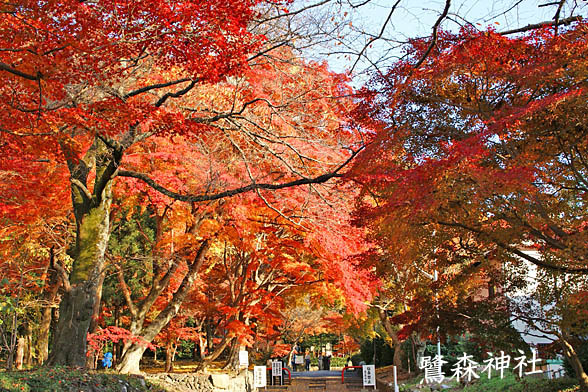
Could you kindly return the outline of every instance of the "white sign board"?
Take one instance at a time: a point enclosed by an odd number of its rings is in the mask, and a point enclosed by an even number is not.
[[[363,374],[363,386],[376,386],[375,369],[375,365],[364,365],[362,366]]]
[[[258,388],[265,387],[267,383],[266,374],[266,367],[264,366],[254,366],[254,384],[253,386]]]
[[[249,363],[248,358],[248,352],[246,351],[239,351],[239,365],[241,366],[248,367]]]
[[[282,362],[280,361],[273,361],[272,364],[272,376],[275,377],[281,377],[282,375]]]
[[[304,356],[300,355],[296,355],[295,358],[295,364],[304,364]]]

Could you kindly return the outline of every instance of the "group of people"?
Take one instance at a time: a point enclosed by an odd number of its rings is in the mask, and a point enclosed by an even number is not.
[[[296,360],[297,357],[304,355],[304,363],[303,363],[305,371],[310,371],[311,357],[311,353],[310,349],[306,349],[304,353],[300,347],[296,344],[295,344],[292,351],[291,360],[291,364],[293,371],[297,371],[297,367],[299,364]],[[318,360],[318,370],[330,370],[331,355],[324,355],[320,351],[317,356],[316,353],[312,353],[312,356],[315,356]]]

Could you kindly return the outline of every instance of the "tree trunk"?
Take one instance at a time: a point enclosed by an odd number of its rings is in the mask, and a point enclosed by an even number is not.
[[[403,370],[403,364],[402,360],[404,353],[403,349],[402,348],[402,344],[395,334],[394,339],[394,346],[393,365],[397,367],[398,370]]]
[[[238,356],[240,347],[240,343],[235,339],[232,343],[230,349],[228,358],[223,367],[223,369],[227,369],[238,370],[239,366],[239,358]]]
[[[585,371],[581,362],[574,348],[565,334],[560,334],[560,342],[563,348],[564,354],[570,363],[575,373],[577,379],[580,385],[580,390],[584,392],[588,392],[588,376]]]
[[[91,281],[81,284],[73,288],[63,296],[60,306],[60,315],[52,345],[52,348],[48,363],[52,366],[61,365],[79,367],[84,367],[86,363],[86,339],[92,313],[95,285],[94,286]]]
[[[113,345],[113,364],[116,364],[121,355],[122,351],[122,342],[120,341]],[[119,327],[120,327],[120,306],[117,304],[115,304],[113,318],[114,316],[114,326]]]
[[[165,368],[165,372],[169,373],[174,371],[173,370],[173,362],[176,348],[174,344],[170,342],[170,343],[167,344],[166,349]]]
[[[415,371],[420,368],[422,359],[424,356],[426,349],[426,342],[424,341],[419,341],[414,343],[417,347],[416,356],[416,366]]]
[[[100,275],[95,295],[94,304],[92,312],[92,315],[89,328],[89,333],[94,333],[98,327],[98,323],[100,315],[101,307],[101,301],[103,284],[105,277],[107,269],[103,268]]]
[[[136,335],[147,343],[151,343],[155,337],[177,314],[184,300],[192,288],[193,283],[204,260],[204,257],[210,245],[209,239],[202,242],[202,243],[193,261],[190,265],[188,271],[182,280],[181,284],[164,310],[160,312],[148,326],[141,328],[141,333]],[[139,362],[146,348],[145,346],[138,343],[131,343],[122,355],[121,360],[117,368],[120,373],[139,373]]]
[[[380,309],[379,314],[380,320],[387,334],[392,342],[392,344],[394,351],[393,359],[393,363],[397,368],[399,370],[404,370],[402,359],[404,353],[402,349],[402,343],[398,337],[396,332],[393,327],[384,309]],[[375,355],[375,349],[374,351],[374,357]]]
[[[200,363],[196,369],[196,371],[199,371],[205,368],[209,364],[213,361],[217,359],[233,341],[235,339],[233,338],[229,338],[225,336],[225,337],[222,343],[217,347],[215,349],[209,356],[205,357],[201,363]]]
[[[140,374],[140,361],[147,347],[136,344],[132,344],[125,352],[119,363],[117,367],[117,371],[121,373],[128,374]]]
[[[104,282],[106,269],[102,268],[98,281],[94,299],[93,303],[92,314],[89,325],[88,329],[88,333],[94,333],[98,326],[98,322],[100,314],[101,308],[101,302],[103,282]],[[86,357],[86,368],[95,370],[97,367],[98,360],[102,354],[99,352],[94,352],[93,354]]]
[[[14,364],[15,356],[17,348],[17,318],[16,311],[13,311],[12,320],[12,330],[10,334],[10,338],[8,346],[8,356],[6,362],[6,368],[8,371],[12,371]]]
[[[46,286],[48,289],[45,293],[44,298],[47,302],[47,305],[41,310],[41,319],[39,329],[39,336],[37,340],[37,348],[38,356],[37,360],[39,364],[43,364],[47,360],[49,353],[49,337],[52,321],[54,303],[60,286],[57,272],[54,267],[55,261],[54,249],[51,247],[49,265],[47,271],[50,277]]]
[[[75,248],[72,254],[74,261],[69,279],[63,274],[62,278],[65,290],[59,309],[59,317],[48,363],[52,366],[61,365],[79,367],[84,367],[86,363],[86,353],[87,335],[92,318],[96,298],[104,265],[104,257],[109,237],[109,219],[112,196],[111,181],[103,190],[99,198],[91,202],[86,200],[76,204],[76,193],[72,191],[77,227]],[[76,187],[72,185],[72,190]]]
[[[192,351],[192,360],[194,361],[198,361],[201,357],[200,349],[200,345],[198,342],[194,341],[194,347]]]
[[[21,370],[22,370],[24,362],[25,353],[26,347],[26,340],[24,336],[19,336],[18,338],[16,352],[15,361],[15,365],[16,369]]]
[[[205,351],[209,353],[212,352],[213,345],[212,341],[213,339],[213,335],[212,320],[207,320],[206,324],[206,349]]]
[[[37,341],[38,363],[40,366],[47,360],[49,351],[49,332],[51,324],[52,317],[52,310],[50,304],[42,309],[41,315],[41,319],[39,327],[39,336]]]
[[[32,354],[33,348],[33,331],[32,326],[30,322],[27,322],[25,328],[25,336],[24,334],[25,341],[24,364],[24,365],[28,366],[32,366],[33,352]]]

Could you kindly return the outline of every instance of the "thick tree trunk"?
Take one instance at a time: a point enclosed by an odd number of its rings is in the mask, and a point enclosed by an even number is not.
[[[181,284],[164,310],[160,312],[148,326],[142,328],[140,333],[134,333],[148,343],[151,343],[155,337],[177,314],[184,300],[192,288],[193,283],[204,260],[204,257],[210,245],[209,240],[205,240],[201,245],[193,261],[190,265],[188,271],[182,280]],[[139,373],[139,362],[146,348],[145,346],[137,343],[131,343],[125,350],[117,367],[117,370],[122,373]]]
[[[98,322],[100,314],[101,306],[102,290],[103,284],[105,277],[105,268],[102,268],[102,271],[99,277],[95,293],[95,297],[93,303],[92,315],[90,321],[88,329],[88,333],[94,333],[98,326]],[[86,368],[91,369],[96,369],[97,367],[98,360],[101,356],[101,352],[94,352],[93,354],[86,357]]]
[[[117,367],[117,369],[120,373],[129,374],[140,374],[140,361],[147,347],[136,344],[132,344],[125,352],[122,357],[120,362]]]
[[[95,197],[92,201],[85,199],[76,203],[76,193],[72,192],[74,200],[74,208],[77,226],[76,245],[72,255],[74,259],[73,267],[69,279],[62,274],[65,291],[59,309],[59,318],[48,363],[52,366],[58,365],[84,367],[86,363],[86,344],[87,335],[94,311],[94,307],[104,266],[104,257],[109,237],[109,219],[112,196],[110,181],[105,187],[99,197]]]
[[[416,366],[415,370],[420,368],[422,359],[424,356],[426,349],[426,342],[422,341],[414,342],[417,347],[416,356]]]
[[[56,335],[53,340],[51,353],[48,362],[51,366],[60,365],[80,367],[84,367],[86,363],[86,339],[92,313],[93,305],[93,301],[95,297],[95,285],[90,281],[74,287],[63,296],[60,307],[60,315],[56,330]]]
[[[239,358],[238,356],[240,347],[240,343],[235,339],[232,343],[230,349],[228,358],[223,367],[225,369],[229,369],[238,370],[239,362]]]
[[[575,373],[577,379],[580,385],[580,390],[584,392],[588,392],[588,376],[574,348],[567,337],[563,333],[560,337],[560,342],[563,348],[564,354],[570,363]]]
[[[92,315],[89,328],[89,333],[94,333],[98,326],[99,316],[100,318],[101,305],[102,291],[104,279],[107,271],[103,268],[99,278],[95,295],[94,304],[92,312]]]
[[[37,349],[38,355],[37,362],[41,365],[47,360],[49,351],[49,332],[51,324],[52,318],[52,310],[50,304],[42,309],[41,315],[41,319],[39,327],[39,336],[37,342]]]
[[[404,353],[402,349],[402,343],[398,337],[396,332],[393,327],[387,315],[385,310],[381,309],[380,308],[379,313],[380,320],[383,325],[386,332],[391,340],[394,351],[393,360],[393,364],[400,370],[404,370],[402,359]]]

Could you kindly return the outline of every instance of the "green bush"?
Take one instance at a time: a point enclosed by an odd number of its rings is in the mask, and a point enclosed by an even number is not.
[[[347,357],[332,357],[331,360],[330,364],[331,368],[336,367],[342,367],[346,366],[347,362]]]
[[[552,380],[540,378],[526,377],[519,379],[509,372],[502,380],[500,377],[494,377],[490,379],[486,377],[481,376],[480,380],[475,383],[464,388],[462,392],[569,392],[577,390],[577,382],[569,378],[561,378]]]
[[[28,371],[6,372],[0,373],[0,391],[7,392],[37,392],[42,391],[46,392],[79,391],[121,392],[121,385],[126,385],[128,390],[137,391],[142,391],[163,392],[164,390],[149,383],[137,377],[129,376],[106,372],[88,372],[76,369],[60,368],[40,368],[33,371]]]

